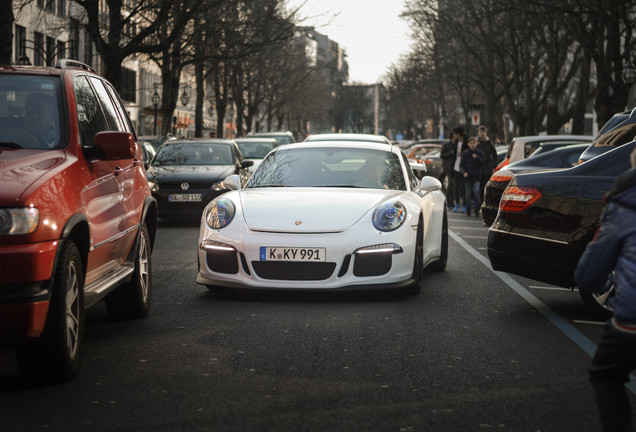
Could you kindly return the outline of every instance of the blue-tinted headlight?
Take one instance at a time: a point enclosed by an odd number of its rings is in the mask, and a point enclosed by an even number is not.
[[[390,201],[381,205],[375,210],[372,218],[374,227],[379,230],[385,232],[394,230],[400,227],[406,219],[406,209],[402,204],[396,201]]]
[[[232,201],[221,196],[213,201],[208,209],[206,216],[206,222],[209,227],[213,229],[220,229],[225,227],[232,221],[235,214],[235,207]]]

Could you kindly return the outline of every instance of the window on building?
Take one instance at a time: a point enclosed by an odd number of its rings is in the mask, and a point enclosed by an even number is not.
[[[67,47],[68,51],[68,56],[73,59],[79,60],[79,52],[80,30],[80,24],[77,19],[71,18],[70,21],[70,27],[69,31],[70,35],[69,46]]]
[[[38,32],[34,32],[34,43],[33,64],[37,66],[45,66],[45,50],[44,35]]]
[[[57,12],[56,11],[56,7],[55,0],[46,0],[45,10],[48,12],[53,13]]]
[[[84,63],[85,63],[90,66],[93,66],[93,45],[91,37],[88,31],[84,31]]]
[[[57,7],[57,12],[58,16],[62,17],[66,17],[66,8],[67,10],[66,4],[66,0],[58,0]]]
[[[53,38],[47,36],[46,39],[46,52],[45,57],[46,65],[48,66],[52,66],[55,64],[56,54],[56,40]]]
[[[120,94],[121,98],[125,101],[132,102],[136,102],[136,72],[132,70],[122,67],[121,71],[120,80],[121,87],[120,88]]]
[[[62,59],[67,57],[66,50],[66,43],[58,40],[56,44],[56,59]]]
[[[15,25],[15,36],[14,40],[15,44],[14,50],[15,62],[17,62],[21,57],[26,56],[26,28],[18,25]]]

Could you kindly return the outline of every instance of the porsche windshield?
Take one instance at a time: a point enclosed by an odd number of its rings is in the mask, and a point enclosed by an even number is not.
[[[265,159],[248,182],[247,187],[343,187],[406,190],[405,182],[402,168],[397,155],[387,151],[368,149],[323,147],[321,148],[288,148],[271,153]]]

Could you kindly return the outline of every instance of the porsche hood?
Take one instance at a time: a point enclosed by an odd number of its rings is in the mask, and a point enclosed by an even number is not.
[[[338,232],[343,231],[354,224],[366,214],[373,210],[375,206],[392,196],[399,196],[402,192],[370,189],[338,189],[328,188],[322,189],[310,188],[265,188],[263,189],[245,189],[240,191],[240,198],[244,220],[249,228],[258,231],[283,232],[299,232],[303,233],[316,232]]]

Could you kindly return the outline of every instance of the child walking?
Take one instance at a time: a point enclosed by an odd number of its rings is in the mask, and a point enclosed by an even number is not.
[[[478,217],[481,203],[480,190],[481,168],[485,161],[482,151],[476,149],[478,142],[477,137],[470,137],[468,140],[468,149],[461,153],[460,170],[464,178],[465,190],[466,215],[471,217],[471,205],[473,203],[474,215]]]

